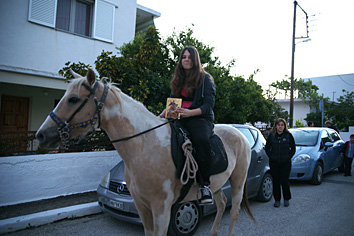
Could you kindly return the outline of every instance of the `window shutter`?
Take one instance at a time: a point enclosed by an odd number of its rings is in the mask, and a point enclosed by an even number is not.
[[[29,3],[29,13],[28,20],[36,23],[55,28],[55,25],[57,2],[56,0],[30,0]]]
[[[95,5],[94,27],[94,38],[109,42],[113,42],[114,29],[114,25],[115,7],[114,5],[104,1],[100,0],[96,0]]]

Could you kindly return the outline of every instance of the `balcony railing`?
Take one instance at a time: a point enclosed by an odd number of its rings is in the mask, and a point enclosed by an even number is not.
[[[109,140],[105,132],[103,131],[98,131],[86,137],[84,141],[82,141],[83,145],[79,145],[73,149],[68,150],[61,148],[49,150],[45,149],[40,149],[38,146],[38,140],[36,140],[35,135],[36,131],[0,131],[0,156],[21,155],[40,154],[51,153],[74,152],[102,151],[105,150],[115,150],[112,144],[108,142]]]

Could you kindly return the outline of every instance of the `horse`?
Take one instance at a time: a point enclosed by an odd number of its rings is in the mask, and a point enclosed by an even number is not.
[[[70,138],[81,139],[99,127],[105,131],[110,140],[123,139],[127,137],[132,137],[138,133],[144,134],[113,144],[125,164],[125,179],[143,224],[145,236],[162,236],[167,234],[170,220],[171,208],[179,196],[182,185],[176,174],[176,169],[171,156],[171,127],[163,124],[168,120],[156,116],[145,108],[143,104],[126,95],[114,84],[97,80],[93,70],[89,69],[85,78],[73,72],[74,77],[60,101],[43,123],[35,135],[41,148],[54,148],[59,146],[61,142],[66,143]],[[217,207],[217,213],[210,232],[212,236],[216,235],[220,224],[221,218],[225,210],[227,199],[221,189],[228,179],[231,185],[232,197],[232,206],[230,212],[230,223],[228,235],[232,235],[235,224],[238,219],[241,206],[255,222],[255,220],[250,210],[247,197],[246,180],[251,157],[250,145],[244,136],[236,129],[227,125],[215,125],[214,131],[221,139],[225,147],[228,159],[228,167],[224,172],[211,176],[211,183],[210,187]],[[182,201],[184,202],[196,200],[200,188],[193,184],[188,193]],[[148,132],[145,130],[157,126],[161,126]]]

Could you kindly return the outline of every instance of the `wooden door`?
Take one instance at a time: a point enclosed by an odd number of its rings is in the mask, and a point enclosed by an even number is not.
[[[2,97],[1,104],[0,131],[27,131],[28,129],[29,106],[29,98],[25,97],[10,96],[4,95]]]
[[[29,104],[29,98],[23,97],[11,96],[3,95],[1,99],[0,126],[0,154],[19,153],[26,152],[28,148],[28,136],[26,131],[28,131]]]

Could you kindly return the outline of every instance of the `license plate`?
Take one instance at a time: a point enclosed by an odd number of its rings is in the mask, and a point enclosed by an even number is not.
[[[110,206],[115,208],[118,209],[123,209],[123,203],[121,202],[116,201],[112,200],[110,200]]]

